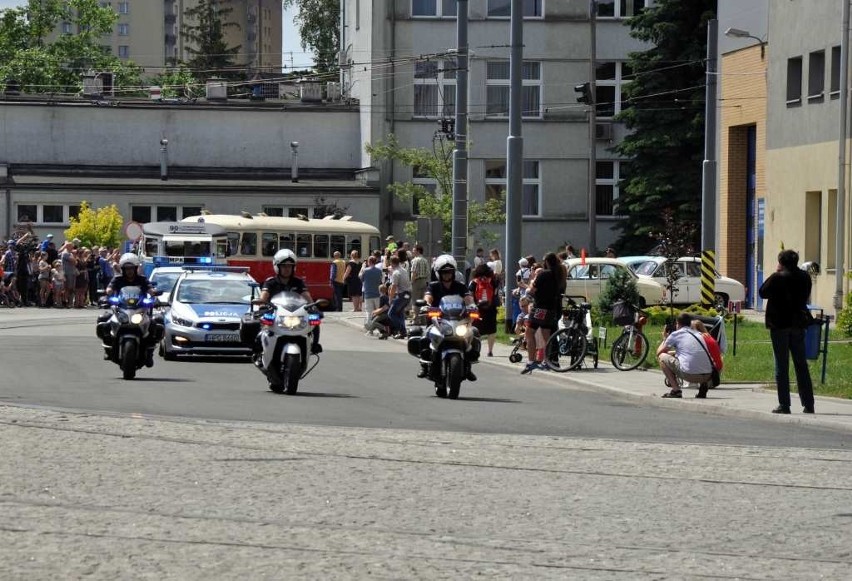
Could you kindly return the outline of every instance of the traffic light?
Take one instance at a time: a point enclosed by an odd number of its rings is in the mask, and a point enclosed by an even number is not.
[[[591,91],[591,86],[589,82],[586,83],[575,85],[574,89],[577,94],[577,102],[589,105],[592,105],[594,102]]]

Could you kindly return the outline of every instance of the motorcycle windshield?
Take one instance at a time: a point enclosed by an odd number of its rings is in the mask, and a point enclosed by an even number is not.
[[[127,308],[138,308],[139,305],[144,297],[140,286],[127,286],[120,289],[118,297],[120,306]]]
[[[284,291],[272,297],[271,301],[276,307],[280,307],[290,312],[294,312],[301,307],[307,304],[307,302],[301,295],[291,291]]]
[[[449,319],[459,319],[463,317],[466,311],[464,300],[460,295],[449,295],[444,297],[440,300],[439,307],[444,318]]]

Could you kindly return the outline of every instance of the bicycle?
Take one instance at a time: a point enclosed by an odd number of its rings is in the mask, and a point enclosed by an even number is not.
[[[571,296],[562,295],[566,304],[563,308],[562,317],[559,323],[559,329],[551,335],[545,347],[545,364],[551,371],[564,372],[578,368],[583,362],[587,355],[592,355],[595,369],[598,365],[598,342],[596,337],[589,339],[591,322],[590,317],[591,304],[585,302],[577,303]]]
[[[613,342],[611,350],[611,362],[616,369],[627,371],[638,367],[646,360],[649,350],[649,342],[642,329],[647,322],[647,314],[633,304],[633,322],[624,325],[621,335]]]

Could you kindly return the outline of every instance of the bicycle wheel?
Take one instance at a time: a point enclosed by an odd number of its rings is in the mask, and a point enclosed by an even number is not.
[[[562,329],[551,335],[545,347],[545,364],[550,370],[558,372],[565,372],[576,368],[580,366],[587,351],[587,338],[576,328]]]
[[[625,371],[635,369],[645,361],[649,350],[649,346],[647,338],[641,332],[635,331],[632,334],[627,332],[618,337],[613,344],[611,351],[611,359],[612,363],[617,369]]]

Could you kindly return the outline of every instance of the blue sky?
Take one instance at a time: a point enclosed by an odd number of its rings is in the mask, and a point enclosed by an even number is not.
[[[284,12],[283,21],[283,35],[282,51],[286,53],[283,58],[285,65],[289,65],[291,61],[289,52],[292,52],[292,62],[298,68],[307,68],[312,65],[312,59],[310,54],[303,51],[300,45],[297,29],[293,23],[294,9],[289,9]],[[0,9],[26,5],[26,1],[18,0],[0,0]]]

